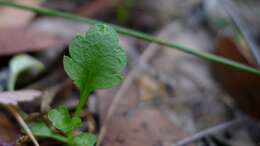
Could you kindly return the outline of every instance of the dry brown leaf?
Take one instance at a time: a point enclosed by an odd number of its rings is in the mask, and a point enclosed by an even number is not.
[[[28,25],[33,17],[35,16],[35,14],[31,12],[19,10],[12,8],[0,8],[0,18],[1,22],[0,24],[0,28],[13,28],[24,27]],[[16,0],[13,2],[23,4],[25,5],[34,6],[34,7],[39,5],[40,4],[40,0]]]
[[[4,92],[0,92],[0,103],[5,104],[17,105],[19,101],[20,102],[31,101],[35,99],[36,98],[41,96],[42,92],[41,92],[37,90],[19,90],[15,91],[10,91]]]
[[[227,93],[229,93],[239,107],[250,116],[255,119],[260,120],[260,100],[259,98],[260,94],[259,90],[260,86],[260,77],[228,68],[222,65],[216,64],[211,64],[213,65],[212,67],[214,71],[214,73],[220,84]],[[259,67],[256,65],[251,63],[241,52],[237,43],[235,43],[233,39],[227,36],[222,35],[218,38],[215,52],[216,54],[235,61],[254,67]]]
[[[10,145],[10,146],[14,145],[17,138],[18,138],[18,133],[19,135],[18,129],[16,129],[14,125],[11,121],[6,115],[1,112],[0,115],[0,145],[3,146],[3,145],[5,146]]]
[[[136,87],[136,85],[132,85],[126,92],[124,96],[124,100],[121,100],[114,115],[112,116],[111,120],[108,124],[107,129],[108,133],[104,136],[104,140],[102,142],[102,146],[111,146],[109,145],[118,146],[141,146],[162,145],[169,146],[182,139],[188,136],[181,128],[179,128],[170,121],[167,116],[164,115],[159,106],[157,107],[150,104],[141,104],[142,102],[140,95],[140,88]],[[104,124],[104,120],[113,97],[112,95],[115,93],[116,89],[112,89],[108,90],[101,90],[97,91],[98,110],[100,117],[101,124]]]
[[[32,30],[30,29],[22,29],[24,28],[18,29],[9,28],[5,29],[0,29],[0,55],[10,55],[18,53],[39,51],[45,49],[59,47],[65,44],[66,40],[60,37],[56,37],[46,33]]]

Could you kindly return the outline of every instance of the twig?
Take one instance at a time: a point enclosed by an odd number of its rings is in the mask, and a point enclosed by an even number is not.
[[[197,134],[192,135],[192,136],[187,138],[180,141],[175,144],[171,145],[174,146],[184,146],[196,141],[200,140],[201,138],[206,137],[208,136],[216,133],[219,132],[226,130],[229,128],[239,125],[244,122],[244,119],[236,119],[238,120],[233,120],[229,122],[218,125],[205,130],[197,133]]]
[[[164,46],[181,51],[183,52],[194,56],[208,61],[217,63],[222,64],[228,67],[243,71],[260,76],[260,71],[252,67],[233,61],[229,59],[198,50],[189,48],[172,43],[164,40],[160,38],[156,37],[137,31],[111,24],[108,24],[113,26],[117,31],[118,32],[125,35],[134,37],[149,42],[151,42]],[[103,23],[105,23],[100,21],[95,20],[74,15],[67,13],[54,10],[45,8],[33,7],[20,4],[16,4],[12,2],[5,0],[0,0],[0,5],[3,6],[13,7],[19,9],[30,11],[34,12],[35,13],[41,14],[49,16],[57,16],[62,17],[65,19],[90,24]]]
[[[100,145],[106,133],[107,129],[107,127],[116,109],[116,108],[123,97],[124,94],[128,89],[131,85],[136,76],[138,75],[139,71],[139,67],[133,67],[133,68],[127,76],[122,84],[122,85],[116,93],[111,104],[109,108],[102,127],[101,128],[100,133],[98,137],[97,146],[101,146]],[[147,47],[150,49],[146,49],[140,57],[139,60],[141,62],[148,62],[149,60],[155,53],[158,49],[158,46],[154,44],[152,44]],[[164,36],[168,34],[168,29],[171,27],[167,26],[159,35],[160,36]]]
[[[22,127],[23,127],[25,131],[28,135],[34,144],[36,146],[40,146],[36,139],[27,125],[23,119],[18,112],[15,106],[11,105],[7,105],[6,107],[7,107],[9,111],[13,114]]]

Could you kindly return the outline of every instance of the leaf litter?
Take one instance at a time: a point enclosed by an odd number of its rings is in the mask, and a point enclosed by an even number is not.
[[[111,123],[111,131],[117,134],[106,133],[103,145],[108,145],[114,142],[119,145],[123,143],[130,145],[136,141],[136,146],[143,142],[147,144],[150,142],[154,144],[150,137],[155,137],[156,143],[158,145],[171,145],[173,140],[172,135],[177,135],[176,141],[195,133],[200,130],[210,127],[217,123],[227,120],[226,117],[230,118],[230,115],[224,115],[230,113],[230,111],[226,111],[226,104],[215,100],[216,96],[224,97],[228,95],[217,94],[224,92],[222,91],[210,90],[216,86],[211,84],[213,82],[207,80],[208,70],[201,66],[207,66],[204,64],[200,66],[200,62],[198,62],[174,52],[169,51],[160,51],[153,58],[151,67],[161,71],[172,77],[176,81],[170,89],[163,85],[163,81],[156,82],[156,79],[150,79],[149,75],[143,75],[137,78],[133,85],[138,87],[138,89],[132,89],[133,87],[127,91],[126,101],[120,102],[116,109],[115,116]],[[185,28],[189,31],[183,31],[171,33],[167,38],[182,44],[188,44],[194,46],[204,43],[197,40],[200,38],[205,38],[198,33],[198,27],[195,31]],[[97,105],[99,109],[98,114],[101,124],[104,122],[108,107],[114,92],[110,90],[111,91],[103,91],[104,94],[100,95],[102,91],[98,91],[98,97]],[[237,133],[241,132],[243,136],[233,135],[232,140],[245,142],[245,140],[248,135],[244,130],[236,129]],[[157,128],[160,127],[165,127],[160,124],[153,125],[152,121],[158,121],[162,121],[166,120],[167,125],[166,128]],[[208,109],[210,109],[210,113],[215,113],[217,114],[207,117]],[[211,141],[210,144],[214,143],[211,138],[205,137],[206,141]],[[221,139],[222,134],[218,134],[213,138]],[[133,140],[129,142],[128,139],[135,138],[136,136],[139,139],[135,141]],[[136,135],[128,134],[132,130],[137,133]],[[145,46],[139,42],[134,42],[138,45],[134,46]],[[166,132],[169,137],[162,138]],[[141,140],[143,139],[147,139],[142,136],[146,135],[148,140]],[[72,91],[60,91],[64,93]],[[174,37],[177,35],[183,38]],[[208,48],[202,45],[201,48]],[[196,105],[201,105],[198,109]],[[40,123],[39,126],[45,128]],[[71,94],[73,97],[78,95]],[[111,97],[103,98],[109,95]],[[166,122],[157,122],[161,124]],[[240,145],[238,144],[229,144],[232,145]],[[180,35],[184,32],[184,36]],[[179,58],[183,58],[184,62]],[[194,78],[193,74],[197,74]],[[156,93],[152,95],[150,92]],[[174,132],[169,134],[169,131]],[[178,133],[181,133],[179,138]],[[191,34],[198,34],[195,36]],[[93,97],[95,100],[95,93]],[[150,133],[154,130],[153,134]],[[162,48],[157,46],[156,48]],[[210,96],[212,98],[206,98]],[[215,107],[215,109],[210,108]]]

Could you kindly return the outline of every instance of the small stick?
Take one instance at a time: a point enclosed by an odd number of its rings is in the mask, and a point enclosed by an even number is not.
[[[24,129],[25,131],[28,135],[34,144],[36,146],[40,146],[36,139],[27,125],[21,116],[17,111],[16,107],[12,105],[8,105],[5,107],[7,107],[9,111],[13,114],[19,123]]]
[[[184,146],[196,141],[200,140],[201,138],[206,137],[210,135],[214,134],[218,132],[220,132],[235,126],[239,125],[245,121],[242,119],[236,119],[238,120],[233,120],[229,122],[223,123],[219,125],[209,128],[203,131],[199,132],[195,134],[190,137],[187,138],[180,141],[175,144],[171,145],[174,146]]]

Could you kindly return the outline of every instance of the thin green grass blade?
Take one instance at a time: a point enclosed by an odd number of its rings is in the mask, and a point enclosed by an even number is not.
[[[117,32],[125,35],[134,37],[148,42],[152,42],[157,44],[171,48],[176,49],[183,52],[197,57],[211,62],[222,64],[228,67],[247,72],[255,75],[260,76],[260,72],[259,70],[254,68],[234,61],[215,55],[201,51],[196,50],[189,48],[184,47],[164,40],[144,33],[133,30],[115,25],[111,24],[108,24],[113,26]],[[24,10],[31,11],[38,14],[49,16],[62,17],[65,19],[79,22],[86,23],[92,25],[98,23],[106,23],[91,19],[73,15],[65,12],[62,12],[55,10],[44,8],[38,8],[24,5],[20,4],[16,4],[12,2],[4,0],[0,0],[0,6],[6,6]]]

